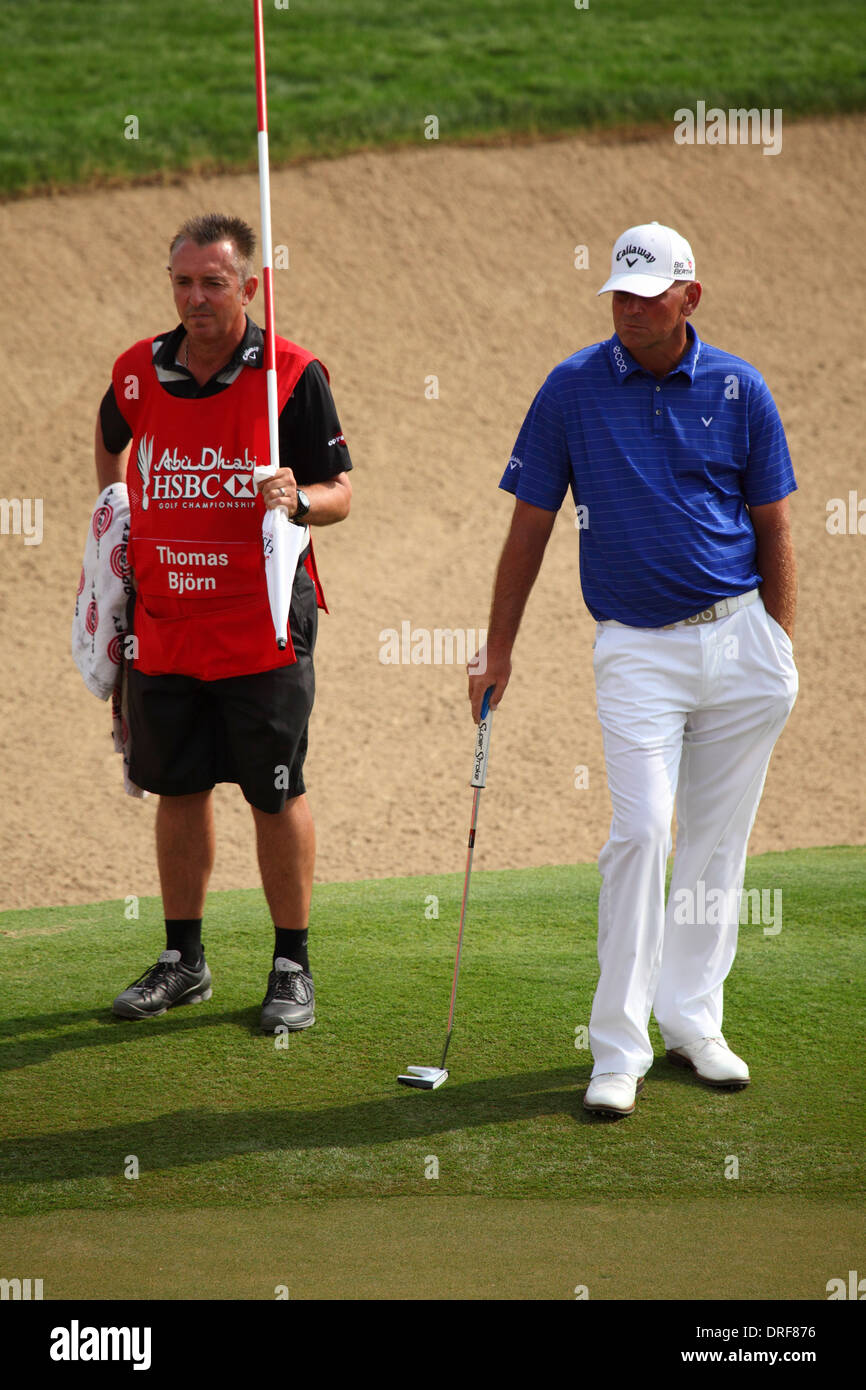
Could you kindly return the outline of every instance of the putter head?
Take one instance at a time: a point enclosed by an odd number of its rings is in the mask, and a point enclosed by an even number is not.
[[[435,1089],[442,1085],[449,1075],[448,1071],[442,1068],[418,1066],[408,1066],[405,1074],[399,1075],[397,1079],[402,1084],[421,1089]]]

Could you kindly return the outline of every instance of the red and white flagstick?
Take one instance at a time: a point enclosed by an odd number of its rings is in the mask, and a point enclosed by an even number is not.
[[[269,450],[269,464],[254,467],[254,479],[256,484],[276,474],[279,468],[278,400],[276,359],[267,110],[262,0],[254,0],[255,44],[262,257],[265,312],[265,356]],[[289,562],[289,555],[296,561],[297,555],[293,548],[299,533],[290,538],[287,533],[298,530],[291,525],[283,508],[267,510],[263,523],[263,538],[266,577],[278,649],[285,650],[288,640],[289,604],[292,582],[285,574],[294,574],[294,565]]]
[[[279,469],[278,405],[275,342],[272,249],[266,82],[262,0],[254,0],[256,81],[258,125],[258,150],[260,194],[262,258],[265,311],[265,357],[269,437],[270,476]]]

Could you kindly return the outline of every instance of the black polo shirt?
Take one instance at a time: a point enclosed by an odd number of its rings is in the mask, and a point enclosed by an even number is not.
[[[324,482],[340,473],[350,471],[353,465],[344,439],[328,381],[320,364],[314,361],[307,365],[279,417],[279,444],[281,465],[291,468],[300,486]],[[232,384],[242,370],[264,370],[264,340],[262,330],[247,315],[245,335],[229,363],[202,386],[177,359],[187,332],[182,325],[155,338],[153,362],[159,382],[170,395],[186,399],[198,399],[217,394]],[[100,418],[104,444],[109,453],[120,454],[131,440],[132,435],[111,385],[100,404]]]

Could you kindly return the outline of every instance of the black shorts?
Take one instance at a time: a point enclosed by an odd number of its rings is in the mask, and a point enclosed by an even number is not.
[[[146,675],[129,666],[128,715],[131,748],[129,776],[136,785],[155,794],[180,796],[208,791],[218,782],[238,783],[247,802],[262,812],[277,814],[289,800],[305,793],[303,770],[315,687],[313,661],[318,615],[314,584],[302,565],[295,580],[290,611],[290,632],[297,660],[294,664],[259,673],[211,681],[180,675]]]

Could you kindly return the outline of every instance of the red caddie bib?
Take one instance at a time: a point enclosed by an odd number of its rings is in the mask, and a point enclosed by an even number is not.
[[[262,538],[263,502],[253,483],[253,467],[269,462],[266,370],[244,368],[232,384],[212,397],[191,400],[173,397],[159,384],[153,362],[152,339],[138,342],[115,362],[112,377],[116,401],[133,434],[126,478],[131,512],[128,558],[137,586],[134,629],[138,647],[133,665],[145,674],[180,674],[211,680],[269,670],[296,662],[290,636],[284,652],[277,645],[267,592]],[[278,407],[281,411],[313,354],[279,337],[276,341]],[[311,547],[305,564],[314,583],[319,606],[326,608]]]

